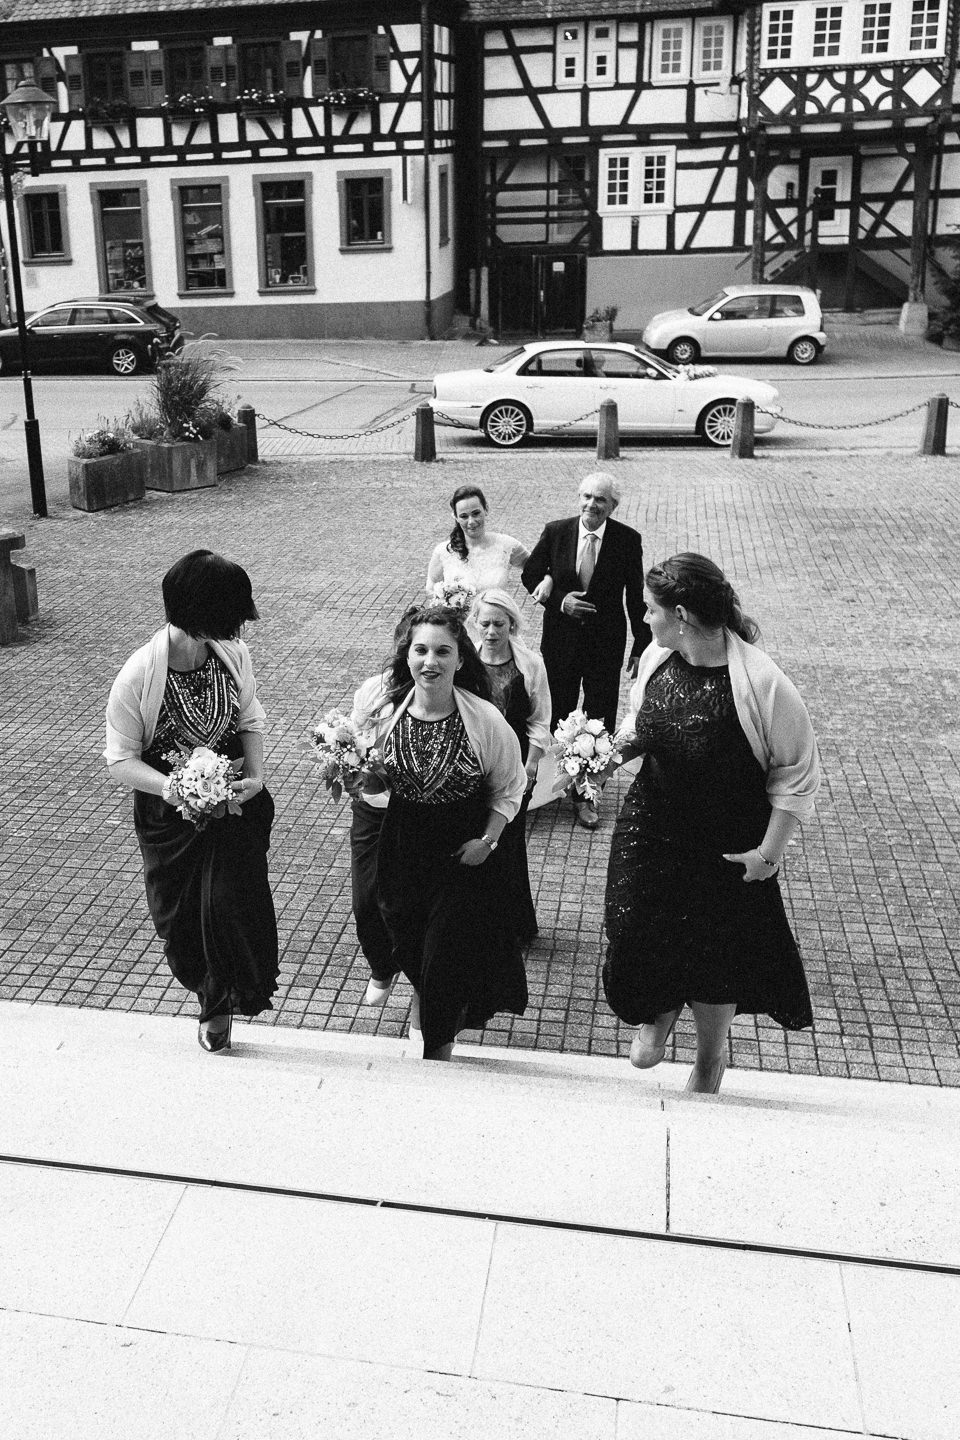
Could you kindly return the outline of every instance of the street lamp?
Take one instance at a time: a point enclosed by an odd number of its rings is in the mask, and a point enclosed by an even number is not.
[[[29,333],[26,329],[12,183],[13,156],[8,153],[5,134],[0,137],[0,153],[7,224],[11,276],[13,282],[25,407],[24,427],[33,512],[43,519],[48,515],[38,423],[34,412],[32,382],[29,363]],[[37,147],[48,137],[50,118],[57,104],[55,99],[34,85],[21,81],[0,104],[14,141],[14,153],[21,144],[27,144],[31,173],[37,174]]]

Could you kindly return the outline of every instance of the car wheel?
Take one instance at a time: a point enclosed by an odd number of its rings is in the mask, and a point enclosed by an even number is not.
[[[816,342],[808,337],[803,337],[794,341],[790,346],[787,353],[790,361],[795,364],[804,366],[815,363],[819,357],[820,352]]]
[[[667,351],[667,357],[672,364],[681,365],[695,363],[700,357],[700,348],[694,340],[688,337],[680,337],[672,342]]]
[[[116,375],[125,376],[136,374],[141,366],[141,362],[139,354],[133,346],[125,343],[117,343],[109,353],[109,364]]]
[[[732,440],[736,410],[736,401],[731,399],[714,402],[702,414],[698,423],[699,432],[707,443],[718,448],[728,447]]]
[[[481,427],[487,440],[492,444],[501,448],[510,448],[519,445],[532,430],[532,421],[528,411],[518,403],[510,401],[496,402],[484,414],[481,421]]]

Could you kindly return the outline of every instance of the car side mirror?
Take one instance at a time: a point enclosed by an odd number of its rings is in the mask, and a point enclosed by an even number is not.
[[[660,372],[651,367],[647,367],[644,372],[645,378],[656,380],[660,378]]]
[[[720,321],[724,318],[722,313],[718,311],[711,314],[708,318],[710,322]]]

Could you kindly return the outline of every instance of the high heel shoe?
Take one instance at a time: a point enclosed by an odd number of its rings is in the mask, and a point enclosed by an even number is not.
[[[641,1026],[634,1037],[630,1048],[630,1063],[637,1068],[653,1068],[663,1060],[667,1044],[678,1020],[680,1011],[672,1012],[672,1017],[662,1043],[650,1045],[643,1038],[643,1032],[656,1027],[646,1024]]]
[[[203,1049],[209,1052],[214,1053],[230,1049],[232,1036],[232,1022],[233,1016],[232,1011],[226,1017],[227,1024],[224,1028],[211,1031],[209,1027],[212,1021],[201,1022],[198,1028],[198,1042]],[[213,1016],[214,1020],[222,1018]]]
[[[689,1093],[716,1095],[719,1091],[726,1068],[726,1059],[720,1059],[715,1066],[716,1071],[715,1078],[711,1084],[697,1083],[697,1069],[696,1064],[692,1070],[685,1089]]]
[[[389,998],[396,980],[396,976],[391,977],[388,981],[382,982],[371,976],[361,1003],[365,1005],[378,1006],[384,1006]]]

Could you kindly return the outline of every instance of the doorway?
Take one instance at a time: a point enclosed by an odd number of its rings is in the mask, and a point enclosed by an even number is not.
[[[586,254],[579,252],[529,252],[505,247],[499,252],[497,268],[497,320],[500,333],[523,333],[538,336],[577,335],[582,327],[585,310],[586,288]]]

